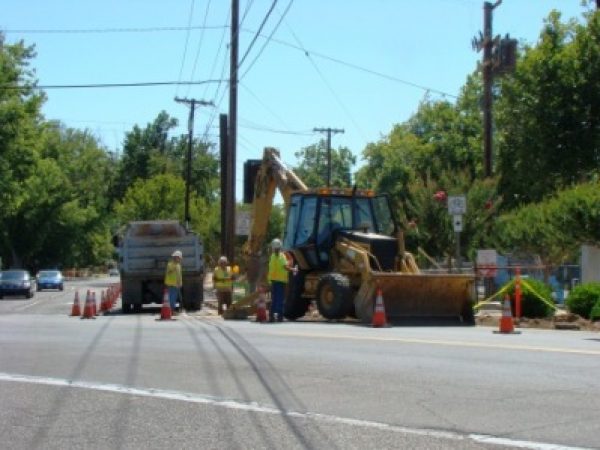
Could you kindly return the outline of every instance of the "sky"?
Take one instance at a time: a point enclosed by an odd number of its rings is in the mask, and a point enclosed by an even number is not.
[[[425,97],[453,100],[482,56],[471,47],[472,38],[483,28],[483,0],[277,0],[260,34],[256,35],[274,0],[239,0],[241,25],[239,44],[240,63],[238,97],[237,196],[240,200],[244,160],[261,158],[263,147],[277,147],[288,165],[296,165],[295,152],[325,137],[312,129],[331,127],[345,130],[332,136],[332,147],[346,146],[359,158],[367,143],[376,142],[389,133],[394,125],[410,118]],[[174,101],[175,96],[215,102],[215,107],[199,107],[196,111],[194,135],[207,138],[218,152],[218,114],[228,113],[230,0],[0,0],[0,28],[9,44],[21,40],[36,46],[37,55],[32,63],[40,85],[66,85],[146,82],[224,80],[200,85],[81,89],[48,89],[43,112],[47,119],[59,120],[69,127],[91,130],[111,152],[121,152],[124,135],[136,124],[145,127],[163,110],[180,121],[174,135],[187,134],[188,107]],[[579,18],[584,10],[580,0],[504,0],[494,11],[493,31],[535,45],[545,18],[552,9],[560,10],[564,18]]]

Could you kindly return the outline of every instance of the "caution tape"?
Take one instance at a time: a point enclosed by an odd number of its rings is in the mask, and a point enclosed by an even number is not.
[[[514,280],[511,280],[511,281],[491,296],[479,302],[475,305],[474,304],[473,309],[477,309],[486,304],[490,303],[493,299],[499,295],[503,294],[505,292],[514,284]]]
[[[543,301],[546,304],[555,310],[559,309],[554,305],[554,303],[546,299],[533,289],[530,284],[526,281],[522,279],[521,280],[521,284],[524,286],[533,294],[539,299]]]

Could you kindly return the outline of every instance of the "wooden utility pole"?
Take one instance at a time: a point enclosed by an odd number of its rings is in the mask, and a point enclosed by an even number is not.
[[[229,130],[227,143],[229,150],[228,158],[227,187],[226,193],[227,197],[227,206],[225,216],[226,227],[225,242],[226,255],[232,264],[234,259],[235,223],[235,197],[237,133],[237,99],[238,77],[238,55],[239,33],[239,0],[232,0],[231,7],[231,35],[230,58],[229,108]]]
[[[332,169],[331,171],[332,166],[331,157],[331,137],[332,133],[345,133],[344,129],[322,128],[314,128],[313,131],[327,134],[327,187],[331,187]]]
[[[493,99],[492,94],[492,90],[494,71],[494,60],[493,56],[495,40],[492,36],[492,14],[494,9],[501,4],[502,0],[498,0],[493,4],[486,1],[483,6],[484,14],[484,27],[483,34],[480,32],[478,37],[473,38],[472,44],[474,49],[478,51],[483,50],[482,72],[483,86],[483,100],[482,104],[483,114],[483,141],[484,177],[492,177],[492,158],[493,152],[492,145],[493,141],[492,106]],[[516,48],[516,43],[512,45]]]
[[[219,124],[220,134],[220,178],[221,200],[221,213],[220,217],[221,245],[220,250],[222,255],[227,255],[228,250],[226,238],[227,235],[227,225],[228,191],[228,187],[227,183],[229,179],[228,174],[229,170],[228,153],[228,118],[226,114],[220,114],[220,120]]]
[[[193,136],[195,106],[214,106],[215,103],[202,100],[190,99],[175,97],[175,102],[186,104],[190,106],[190,110],[188,122],[188,145],[186,163],[186,180],[185,203],[185,208],[184,217],[186,229],[190,229],[189,201],[190,197],[191,174],[192,158]]]

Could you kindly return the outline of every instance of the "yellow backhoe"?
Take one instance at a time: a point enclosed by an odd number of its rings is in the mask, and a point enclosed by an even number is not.
[[[340,188],[309,189],[280,159],[278,150],[265,148],[262,160],[255,160],[247,172],[256,175],[252,199],[252,225],[244,250],[247,260],[247,274],[251,286],[255,286],[264,276],[262,252],[264,246],[269,218],[276,190],[280,192],[285,204],[286,222],[283,247],[293,258],[299,269],[296,275],[290,273],[284,313],[287,320],[295,320],[305,315],[311,301],[315,300],[321,315],[328,319],[340,319],[350,316],[366,323],[371,323],[377,287],[381,288],[387,317],[391,321],[409,318],[456,318],[465,324],[474,324],[473,307],[475,297],[475,278],[470,274],[429,274],[420,272],[411,253],[405,251],[403,235],[396,222],[386,195],[377,195],[371,190]],[[224,318],[242,318],[254,313],[255,292],[234,304]]]

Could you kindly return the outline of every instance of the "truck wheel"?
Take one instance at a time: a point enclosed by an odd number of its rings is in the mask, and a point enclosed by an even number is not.
[[[302,297],[303,290],[304,286],[305,274],[304,272],[298,272],[295,276],[290,272],[287,289],[288,288],[284,306],[284,317],[289,320],[295,320],[305,315],[307,311],[309,303],[308,300]]]
[[[130,303],[126,302],[122,300],[122,313],[125,314],[130,314],[133,310],[133,305]]]
[[[187,289],[183,293],[183,298],[182,305],[185,310],[192,311],[197,311],[201,309],[203,302],[203,286],[199,283],[194,283]]]
[[[328,320],[345,318],[349,310],[350,302],[352,302],[352,296],[350,287],[350,283],[347,277],[338,273],[329,273],[321,276],[317,289],[317,303],[320,314]]]

